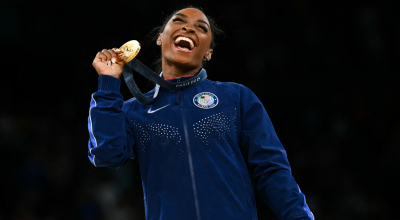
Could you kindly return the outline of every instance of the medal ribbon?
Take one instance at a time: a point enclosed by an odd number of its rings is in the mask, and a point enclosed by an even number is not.
[[[133,74],[132,69],[151,81],[155,83],[164,88],[171,90],[182,90],[199,84],[207,78],[206,70],[202,69],[199,74],[183,82],[176,83],[170,82],[165,80],[150,69],[138,60],[136,58],[125,64],[123,71],[123,75],[126,83],[130,91],[136,99],[140,102],[145,105],[150,105],[155,101],[157,94],[155,94],[153,98],[149,98],[143,95],[137,86],[133,78]]]

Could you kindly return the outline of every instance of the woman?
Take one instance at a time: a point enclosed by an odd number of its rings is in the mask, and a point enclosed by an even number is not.
[[[118,49],[100,51],[94,60],[93,65],[99,75],[98,91],[92,95],[89,119],[89,159],[96,166],[119,168],[130,159],[138,157],[143,187],[146,215],[146,219],[187,220],[211,220],[215,219],[244,220],[257,219],[255,199],[248,169],[254,177],[259,191],[264,200],[281,219],[314,219],[306,203],[305,198],[292,176],[284,148],[277,137],[268,115],[258,98],[246,87],[233,83],[224,83],[205,80],[198,84],[182,90],[168,90],[160,87],[156,101],[151,105],[143,105],[134,98],[124,102],[119,91],[123,66],[118,64]],[[194,8],[185,8],[172,15],[163,26],[156,42],[162,49],[162,77],[173,82],[196,80],[199,74],[204,74],[203,60],[211,61],[213,41],[212,25],[209,19],[201,10]],[[151,97],[155,96],[155,89],[145,95]]]

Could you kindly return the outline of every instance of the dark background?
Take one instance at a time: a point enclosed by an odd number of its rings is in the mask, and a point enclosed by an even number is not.
[[[211,80],[237,82],[249,87],[262,101],[288,154],[294,177],[306,196],[307,202],[317,219],[395,219],[399,193],[400,121],[400,91],[397,78],[400,67],[400,8],[396,1],[324,1],[312,0],[281,1],[228,3],[213,1],[194,4],[216,19],[218,26],[225,31],[226,37],[219,39],[211,61],[206,68]],[[128,1],[119,2],[51,1],[46,2],[14,0],[0,3],[1,70],[0,91],[1,97],[0,120],[0,165],[1,169],[0,192],[0,220],[10,219],[14,220],[59,219],[104,220],[144,219],[143,197],[137,159],[120,169],[95,168],[87,159],[87,119],[91,94],[97,90],[97,74],[91,64],[97,52],[105,48],[118,47],[127,41],[137,39],[143,46],[138,58],[150,67],[159,54],[155,42],[149,42],[151,29],[161,24],[166,15],[188,4],[180,2]],[[260,220],[278,219],[257,195],[258,216]],[[142,91],[150,90],[146,79],[136,77]],[[121,90],[126,100],[132,97],[124,83]]]

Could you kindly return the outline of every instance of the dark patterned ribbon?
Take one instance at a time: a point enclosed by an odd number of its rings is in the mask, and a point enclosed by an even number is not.
[[[181,90],[197,85],[207,78],[206,70],[202,69],[199,74],[183,82],[176,83],[170,82],[165,80],[150,69],[138,60],[134,59],[127,63],[124,68],[123,73],[124,78],[127,85],[130,91],[136,99],[140,102],[145,105],[150,105],[155,101],[156,97],[150,98],[144,96],[137,86],[133,78],[133,74],[132,69],[151,81],[155,83],[164,88],[171,90]]]

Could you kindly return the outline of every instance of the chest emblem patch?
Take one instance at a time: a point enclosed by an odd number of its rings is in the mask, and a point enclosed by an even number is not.
[[[214,94],[209,92],[203,92],[198,94],[193,98],[193,100],[194,104],[198,107],[204,109],[209,109],[213,108],[217,105],[219,101],[218,97]]]

